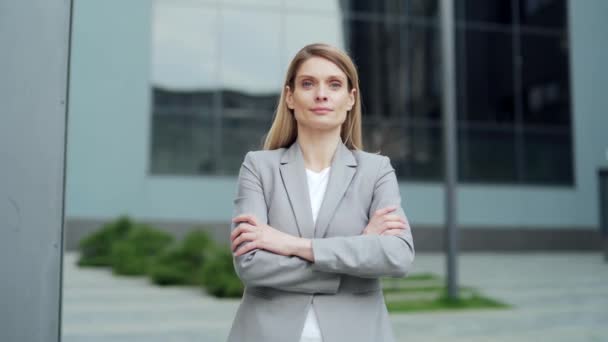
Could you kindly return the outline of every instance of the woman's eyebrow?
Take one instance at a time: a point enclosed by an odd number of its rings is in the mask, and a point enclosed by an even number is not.
[[[327,76],[327,79],[336,79],[344,81],[345,79],[345,77],[341,75],[331,75]],[[299,75],[298,74],[297,79],[304,78],[310,78],[317,79],[317,77],[310,75],[302,74],[304,75]]]

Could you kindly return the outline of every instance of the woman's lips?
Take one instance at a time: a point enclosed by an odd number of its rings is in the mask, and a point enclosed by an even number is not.
[[[315,108],[311,108],[311,111],[318,114],[324,114],[328,113],[332,111],[332,109],[327,107],[313,107]]]

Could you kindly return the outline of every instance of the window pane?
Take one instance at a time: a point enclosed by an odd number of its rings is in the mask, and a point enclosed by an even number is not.
[[[221,80],[222,116],[219,135],[220,148],[217,173],[236,175],[247,151],[261,149],[260,141],[268,129],[275,110],[282,82],[281,57],[281,22],[279,13],[258,11],[244,11],[231,9],[222,11],[221,40]]]
[[[479,22],[510,25],[513,23],[512,17],[513,7],[513,0],[456,0],[455,10],[457,20],[469,22]]]
[[[393,166],[400,181],[409,180],[439,180],[443,171],[443,151],[441,129],[438,124],[404,124],[402,120],[395,118],[382,119],[364,118],[363,125],[365,151],[379,152],[390,157]]]
[[[563,37],[543,36],[531,34],[522,34],[521,37],[523,66],[521,71],[522,83],[522,102],[524,121],[529,124],[558,125],[568,125],[570,121],[570,95],[568,49],[567,43]]]
[[[554,132],[525,132],[524,137],[524,181],[528,183],[545,184],[573,184],[573,171],[572,148],[571,136],[569,132],[563,131],[558,131]]]
[[[162,108],[158,108],[155,113],[153,123],[152,157],[151,170],[152,174],[173,174],[190,175],[214,172],[215,168],[212,145],[213,119],[204,111],[198,111],[193,108],[189,110],[175,108],[176,112]]]
[[[406,47],[407,76],[405,86],[407,88],[409,116],[414,119],[421,120],[441,121],[441,57],[439,47],[439,38],[437,28],[433,26],[410,25],[407,36]]]
[[[362,125],[364,150],[373,153],[379,152],[390,157],[393,165],[398,175],[403,175],[405,163],[411,158],[412,149],[411,140],[407,138],[405,132],[406,128],[404,122],[395,117],[390,118],[364,117]]]
[[[458,137],[459,163],[459,180],[467,182],[517,182],[516,145],[516,136],[513,129],[485,127],[465,127],[459,127]]]
[[[274,106],[268,106],[266,98],[272,94],[276,95],[281,86],[280,53],[280,31],[281,23],[279,14],[270,12],[223,10],[222,15],[221,36],[221,89],[237,93],[224,96],[224,106],[241,107],[238,100],[233,99],[238,95],[249,96],[249,100],[245,100],[249,110],[255,110],[264,109],[272,112]],[[263,109],[254,101],[250,100],[256,97],[261,98],[260,105],[267,104]]]
[[[430,17],[435,18],[438,16],[439,8],[438,0],[402,0],[406,3],[405,8],[405,13],[410,16],[419,17]]]
[[[152,24],[152,59],[151,72],[153,86],[171,89],[212,89],[217,86],[218,36],[218,14],[217,10],[203,6],[185,5],[179,2],[155,1],[154,6]]]
[[[365,21],[353,20],[348,22],[347,47],[358,67],[364,116],[392,117],[402,116],[407,114],[405,95],[407,91],[405,78],[407,65],[403,53],[403,46],[402,42],[405,37],[405,26],[397,23],[389,23],[382,21]]]
[[[217,67],[218,56],[216,47],[218,35],[217,29],[218,17],[218,10],[188,1],[173,2],[163,1],[155,1],[152,24],[152,61],[151,65],[152,91],[152,130],[150,171],[154,174],[195,174],[207,172],[214,169],[213,156],[213,116],[218,82]]]
[[[341,49],[346,49],[345,33],[348,29],[341,14],[337,13],[333,14],[325,13],[323,15],[313,14],[296,14],[288,13],[285,17],[285,31],[283,44],[286,48],[282,72],[286,72],[288,64],[298,51],[306,45],[313,43],[324,43],[329,44]],[[306,26],[306,30],[301,28]]]
[[[355,0],[310,0],[306,1],[296,0],[285,0],[286,7],[290,10],[309,10],[333,12],[345,12],[361,14],[382,14],[400,16],[436,17],[438,9],[438,0],[381,0],[377,1]]]
[[[238,7],[245,7],[263,10],[266,9],[281,9],[283,0],[221,0],[217,1],[222,5],[224,4],[231,5]]]
[[[413,16],[432,17],[437,15],[438,8],[438,4],[437,0],[387,0],[375,1],[353,0],[349,0],[347,5],[349,10],[353,12],[366,13],[382,13],[392,15],[397,15],[401,16],[406,15]]]
[[[457,49],[459,83],[462,88],[460,92],[466,92],[459,97],[459,101],[466,101],[460,104],[459,120],[475,122],[512,123],[515,119],[513,68],[512,33],[487,32],[472,30],[463,30],[458,30]]]
[[[522,25],[531,26],[564,29],[566,28],[566,0],[520,0],[520,21]]]
[[[227,117],[222,119],[222,134],[221,141],[223,149],[223,155],[220,161],[220,168],[217,173],[233,175],[237,174],[246,153],[253,150],[261,150],[264,136],[269,129],[271,123],[269,119],[264,119],[265,113],[250,112],[248,118],[241,118]]]
[[[443,151],[443,141],[442,128],[440,124],[413,124],[408,126],[405,132],[406,138],[410,141],[411,151],[409,157],[406,161],[403,175],[405,178],[419,180],[430,180],[434,181],[441,180],[443,176],[443,162],[444,158]]]
[[[309,0],[305,1],[299,0],[284,0],[284,4],[286,9],[294,14],[302,11],[327,12],[334,14],[339,14],[347,9],[344,4],[348,1],[328,0]],[[307,29],[313,28],[315,27],[307,27]]]

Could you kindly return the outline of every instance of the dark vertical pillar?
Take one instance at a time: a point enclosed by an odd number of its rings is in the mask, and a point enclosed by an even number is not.
[[[61,312],[61,277],[64,207],[65,150],[67,111],[67,95],[71,10],[71,0],[29,0],[25,1],[1,1],[0,6],[0,214],[0,342],[44,342],[60,340]]]

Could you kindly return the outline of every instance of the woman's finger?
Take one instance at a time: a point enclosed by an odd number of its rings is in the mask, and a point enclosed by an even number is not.
[[[402,216],[394,214],[386,214],[388,215],[384,215],[385,222],[386,221],[397,221],[405,223],[406,221]]]
[[[247,222],[252,225],[254,226],[258,226],[257,219],[254,215],[248,214],[242,214],[237,216],[232,219],[232,222]]]
[[[245,223],[241,223],[231,232],[230,239],[231,241],[238,237],[241,234],[245,232],[249,232],[253,230],[255,228],[249,224]]]
[[[374,216],[381,216],[386,214],[390,212],[395,210],[397,207],[393,205],[394,206],[390,206],[383,208],[379,209],[374,212]]]
[[[241,243],[248,241],[252,241],[256,238],[256,234],[249,232],[248,233],[244,233],[240,234],[237,238],[233,240],[231,245],[231,249],[233,252],[238,248]]]
[[[231,242],[231,247],[232,251],[235,251],[242,243],[247,241],[251,241],[256,238],[254,233],[251,233],[247,232],[241,234]]]
[[[249,252],[250,251],[258,247],[256,241],[252,241],[242,246],[235,252],[234,256],[238,257],[239,256]]]
[[[393,235],[391,236],[400,235],[403,231],[403,229],[387,229],[380,235]]]
[[[389,222],[385,222],[382,228],[382,231],[385,231],[391,229],[399,229],[401,230],[406,229],[407,226],[402,222],[398,221],[387,221]]]

